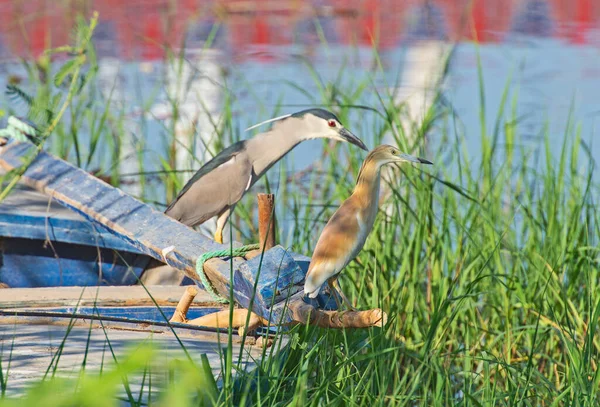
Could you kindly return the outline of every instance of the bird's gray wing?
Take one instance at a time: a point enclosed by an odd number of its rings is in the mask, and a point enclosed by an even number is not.
[[[200,224],[222,212],[239,201],[247,189],[253,182],[253,174],[252,165],[245,153],[245,142],[241,141],[225,149],[206,164],[189,180],[177,197],[166,210],[166,214],[189,226],[194,226]]]
[[[191,187],[195,183],[201,178],[223,164],[230,160],[234,156],[238,154],[245,149],[246,140],[242,140],[237,142],[226,148],[219,153],[197,171],[191,179],[190,179],[179,193],[177,197],[168,207],[165,212],[169,210]]]

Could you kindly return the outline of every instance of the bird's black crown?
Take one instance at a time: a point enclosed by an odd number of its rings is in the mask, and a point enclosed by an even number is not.
[[[311,114],[315,116],[319,117],[325,120],[335,120],[339,123],[341,123],[337,116],[332,113],[331,112],[324,109],[318,108],[311,108],[313,109],[308,109],[292,114],[291,117],[295,117],[299,118],[303,117],[307,114]]]

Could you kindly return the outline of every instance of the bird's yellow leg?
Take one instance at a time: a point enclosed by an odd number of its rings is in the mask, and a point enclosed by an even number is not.
[[[223,242],[222,229],[217,229],[214,234],[214,240],[218,243],[223,244]]]
[[[218,216],[216,224],[216,230],[214,236],[214,240],[218,243],[223,244],[223,230],[231,212],[231,208],[230,208],[228,209],[227,209],[222,213]]]
[[[343,292],[340,286],[337,278],[334,278],[331,284],[332,284],[335,290],[341,297],[343,301],[349,309],[353,311],[357,311],[357,310],[351,303],[347,298]]]
[[[332,294],[336,303],[337,308],[339,309],[341,308],[341,304],[338,292],[334,286],[334,281],[336,280],[336,276],[332,278],[328,279],[328,284],[331,290],[331,294]]]

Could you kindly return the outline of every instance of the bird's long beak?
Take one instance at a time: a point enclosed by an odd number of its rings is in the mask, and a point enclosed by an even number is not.
[[[428,160],[410,155],[402,153],[397,156],[399,162],[400,161],[407,161],[411,162],[424,164],[433,165],[433,163]]]
[[[345,128],[341,128],[339,132],[339,135],[346,141],[357,146],[366,151],[368,151],[368,149],[364,143],[357,137],[351,132]]]

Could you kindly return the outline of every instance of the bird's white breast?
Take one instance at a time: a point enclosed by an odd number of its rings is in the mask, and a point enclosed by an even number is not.
[[[363,219],[361,212],[357,212],[356,216],[358,225],[358,231],[356,240],[356,244],[353,250],[352,249],[351,258],[355,257],[362,248],[370,232],[372,225],[369,225],[369,219]]]
[[[367,223],[363,218],[360,212],[358,212],[356,216],[358,224],[358,233],[359,239],[357,240],[364,242],[368,234],[369,230]]]

